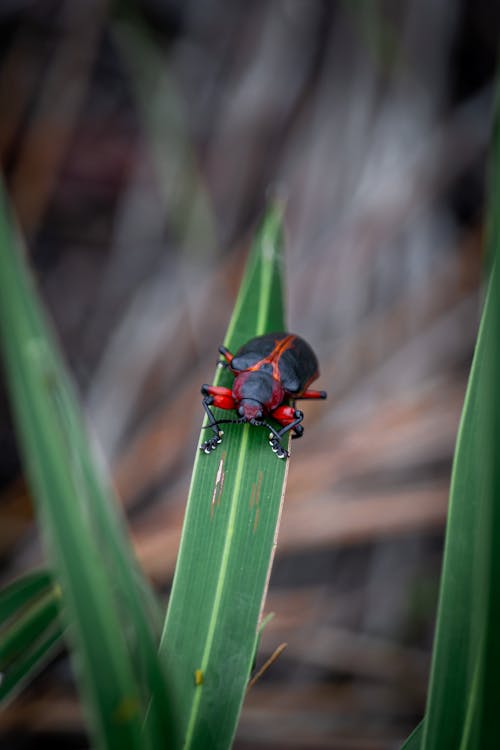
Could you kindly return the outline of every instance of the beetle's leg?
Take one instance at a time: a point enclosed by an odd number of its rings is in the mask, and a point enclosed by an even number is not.
[[[281,443],[281,439],[289,430],[293,429],[295,433],[293,437],[301,437],[304,431],[301,423],[304,416],[302,411],[298,410],[291,406],[285,405],[281,405],[272,413],[272,417],[283,427],[278,432],[271,428],[270,443],[273,450],[279,457],[283,458],[289,455]]]
[[[205,440],[199,448],[206,453],[211,453],[221,441],[222,433],[219,429],[217,421],[210,407],[212,406],[226,410],[234,409],[234,400],[230,389],[222,387],[203,384],[200,390],[204,396],[202,404],[209,421],[208,427],[210,427],[214,433],[213,437]]]
[[[291,402],[292,407],[295,409],[296,399],[327,399],[327,393],[321,389],[321,391],[315,390],[307,390],[301,395],[295,396]],[[303,435],[304,429],[299,423],[294,428],[294,434],[292,435],[292,439],[296,439],[301,437]]]
[[[304,417],[303,412],[294,408],[293,406],[281,405],[272,413],[272,417],[283,427],[277,434],[281,437],[292,428],[298,438],[303,434],[303,428],[301,424]]]
[[[322,391],[314,390],[307,390],[300,395],[295,396],[294,398],[299,399],[326,399],[327,395],[326,391],[320,390]]]
[[[292,439],[297,439],[303,436],[304,430],[303,426],[301,424],[297,424],[294,428],[294,432],[292,435]]]
[[[221,362],[222,366],[231,365],[232,359],[233,361],[234,355],[225,347],[220,345],[219,350],[219,351],[222,355],[226,361],[227,362]]]
[[[211,405],[224,409],[235,409],[234,401],[231,389],[226,387],[203,384],[201,387],[201,393],[205,396],[212,396],[214,400]]]

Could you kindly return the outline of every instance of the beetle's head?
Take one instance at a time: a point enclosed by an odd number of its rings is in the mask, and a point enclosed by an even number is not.
[[[238,414],[243,421],[253,424],[259,424],[263,417],[263,408],[261,403],[255,399],[247,398],[242,398],[237,410]]]
[[[279,382],[273,379],[272,375],[260,369],[256,371],[249,371],[238,374],[233,384],[233,397],[236,404],[236,410],[241,420],[253,424],[262,424],[263,417],[271,412],[283,399],[283,390]]]

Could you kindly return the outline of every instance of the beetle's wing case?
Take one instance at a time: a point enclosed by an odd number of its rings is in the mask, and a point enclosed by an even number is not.
[[[288,334],[284,332],[271,333],[256,337],[250,340],[241,347],[236,353],[231,362],[231,369],[237,372],[241,372],[253,367],[261,361],[269,357],[278,343],[284,339]]]
[[[283,388],[289,393],[297,395],[302,393],[307,388],[309,384],[319,376],[319,368],[317,358],[309,344],[300,337],[295,335],[289,348],[283,351],[279,359],[279,365],[280,377]]]

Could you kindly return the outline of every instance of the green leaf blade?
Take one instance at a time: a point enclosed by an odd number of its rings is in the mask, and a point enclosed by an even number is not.
[[[496,646],[499,616],[497,587],[499,567],[500,518],[498,508],[500,493],[499,455],[500,421],[498,398],[495,394],[500,374],[500,357],[497,322],[500,318],[500,263],[494,260],[458,436],[452,479],[439,607],[422,747],[428,750],[445,746],[461,748],[488,748],[493,737],[497,737],[496,709],[485,714],[489,695],[497,695],[500,689],[499,662]],[[486,688],[489,682],[495,683],[493,692]]]
[[[49,572],[44,570],[40,570],[25,575],[17,579],[4,588],[0,593],[0,628],[4,626],[8,622],[10,618],[17,616],[21,610],[39,597],[44,594],[54,586],[53,578]]]
[[[402,746],[401,750],[421,750],[422,746],[423,731],[425,722],[421,721],[406,740]]]
[[[34,674],[46,664],[60,645],[64,628],[60,619],[60,590],[46,571],[40,571],[23,577],[12,583],[0,593],[0,703],[4,703],[12,698]]]
[[[195,464],[178,560],[161,647],[169,673],[173,674],[178,694],[184,748],[227,748],[231,744],[248,681],[255,649],[257,629],[274,549],[288,464],[275,456],[270,449],[266,432],[249,425],[226,425],[224,438],[217,450],[208,456],[199,451]],[[282,279],[281,241],[281,211],[275,207],[268,214],[256,238],[225,340],[226,346],[234,351],[252,336],[285,329]],[[214,382],[228,386],[232,380],[230,374],[219,369]]]
[[[55,576],[61,586],[66,620],[84,696],[89,706],[96,742],[103,748],[137,748],[167,746],[172,732],[171,701],[161,663],[157,655],[157,627],[159,620],[152,593],[137,567],[111,487],[105,480],[89,446],[83,420],[54,338],[43,313],[22,255],[22,244],[10,212],[5,194],[0,186],[0,330],[6,370],[16,425],[28,472],[37,502],[38,513]],[[149,708],[150,719],[145,735],[142,724]]]
[[[498,747],[498,696],[500,692],[500,645],[498,637],[500,606],[498,583],[500,576],[500,403],[498,387],[500,377],[500,100],[497,96],[493,141],[486,255],[489,273],[488,286],[458,434],[453,467],[438,611],[425,718],[405,746],[416,736],[420,750],[440,750],[445,747],[460,750],[487,750]]]

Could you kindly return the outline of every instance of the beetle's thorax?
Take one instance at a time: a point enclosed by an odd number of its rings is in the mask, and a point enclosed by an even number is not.
[[[243,372],[237,375],[233,384],[233,394],[237,407],[238,412],[247,422],[262,418],[262,416],[271,412],[282,403],[285,394],[280,382],[267,372],[257,370]]]

